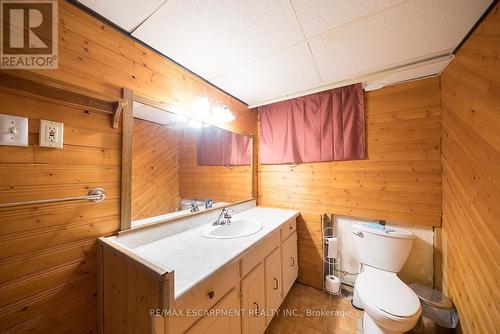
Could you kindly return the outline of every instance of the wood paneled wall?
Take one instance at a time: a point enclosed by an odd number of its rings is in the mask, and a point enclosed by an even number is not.
[[[96,261],[95,244],[97,236],[113,234],[119,227],[120,209],[121,129],[111,129],[110,115],[78,108],[70,107],[10,93],[0,92],[0,113],[29,117],[29,147],[12,147],[0,146],[0,203],[9,202],[86,195],[90,188],[101,187],[105,189],[108,198],[102,203],[83,202],[61,203],[0,209],[0,332],[10,331],[14,333],[35,332],[41,333],[88,332],[95,330],[96,322]],[[64,149],[43,148],[38,145],[39,119],[65,122]]]
[[[374,219],[382,219],[400,223],[433,226],[440,226],[441,210],[441,157],[440,94],[439,77],[387,87],[365,94],[367,138],[367,159],[362,161],[304,164],[291,168],[285,165],[259,165],[258,181],[259,185],[258,199],[260,204],[264,205],[295,208],[301,212],[304,221],[298,224],[299,242],[300,281],[309,285],[321,288],[322,283],[320,214],[327,213]]]
[[[0,147],[0,202],[64,196],[86,193],[90,187],[103,186],[109,197],[101,204],[86,202],[58,204],[12,209],[1,209],[0,215],[0,332],[7,331],[14,333],[96,333],[96,237],[115,233],[120,227],[120,197],[121,129],[111,129],[110,116],[83,109],[69,107],[37,99],[0,93],[0,112],[30,117],[30,147]],[[160,56],[62,0],[59,3],[59,69],[32,71],[10,70],[8,74],[63,86],[70,85],[113,97],[121,97],[122,87],[127,87],[141,95],[180,108],[190,104],[198,97],[207,96],[228,105],[236,116],[236,120],[226,125],[227,129],[248,133],[256,131],[256,114],[248,111],[246,106]],[[65,122],[65,148],[61,150],[43,149],[36,146],[39,118]]]
[[[132,167],[132,219],[136,220],[155,216],[179,210],[180,204],[179,178],[178,133],[171,128],[139,119],[134,119],[133,128]]]
[[[500,248],[498,239],[500,235],[500,44],[500,7],[498,3],[459,51],[456,58],[444,71],[441,78],[443,145],[442,163],[443,167],[443,289],[454,301],[459,311],[462,333],[496,333],[500,327]]]
[[[179,148],[180,182],[180,188],[181,198],[192,198],[203,199],[210,198],[217,202],[235,202],[253,198],[252,193],[252,166],[238,166],[231,169],[223,166],[197,166],[197,130],[186,129],[182,133],[181,144]]]

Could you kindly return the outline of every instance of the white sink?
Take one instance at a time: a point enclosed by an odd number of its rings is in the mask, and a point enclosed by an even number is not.
[[[238,238],[248,236],[259,232],[262,228],[261,224],[250,220],[242,219],[235,219],[228,225],[219,225],[215,226],[211,225],[207,226],[202,232],[202,236],[206,238],[219,239],[227,239]]]

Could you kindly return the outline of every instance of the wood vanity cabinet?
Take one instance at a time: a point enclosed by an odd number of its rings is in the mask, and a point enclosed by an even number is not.
[[[202,333],[211,334],[227,333],[232,334],[262,334],[266,329],[294,282],[298,274],[296,221],[292,218],[264,237],[238,257],[227,263],[180,295],[176,299],[174,289],[175,273],[161,268],[107,238],[99,238],[98,252],[100,264],[99,269],[99,291],[98,295],[99,319],[99,333],[113,333],[194,334]],[[173,311],[185,311],[182,313],[156,314],[158,310]],[[128,307],[125,313],[122,308],[134,304],[134,308]],[[195,313],[188,314],[187,310],[194,310]]]
[[[242,317],[242,334],[263,333],[266,327],[265,308],[266,297],[264,267],[262,263],[259,263],[250,273],[241,280],[241,309],[243,310]]]
[[[293,232],[282,244],[282,265],[283,287],[283,295],[287,294],[298,276],[297,246],[297,233]]]

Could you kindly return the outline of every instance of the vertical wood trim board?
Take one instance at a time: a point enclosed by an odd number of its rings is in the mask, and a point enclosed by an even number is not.
[[[461,333],[496,333],[500,327],[500,248],[498,240],[500,233],[500,67],[500,7],[498,3],[461,48],[453,62],[446,68],[441,77],[443,164],[443,219],[442,223],[443,241],[442,245],[443,259],[443,289],[452,299],[459,310]]]
[[[121,163],[121,229],[127,229],[131,227],[132,209],[131,210],[132,202],[132,146],[133,124],[133,93],[129,88],[124,88],[123,93],[124,105],[122,109],[122,147],[121,152],[122,156]]]
[[[292,168],[285,165],[259,165],[258,182],[259,186],[258,199],[261,205],[294,208],[301,212],[303,221],[298,222],[300,274],[299,281],[318,288],[322,288],[322,271],[320,214],[326,213],[374,219],[383,219],[400,223],[431,226],[441,226],[441,153],[440,96],[439,77],[396,85],[365,93],[367,147],[367,160],[302,164]]]

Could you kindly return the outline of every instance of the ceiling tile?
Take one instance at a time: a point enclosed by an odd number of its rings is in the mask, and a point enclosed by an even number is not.
[[[406,0],[351,0],[347,1],[343,0],[318,0],[314,1],[308,0],[292,0],[293,5],[305,34],[308,38],[340,26],[359,18],[382,11],[405,1]]]
[[[197,0],[174,0],[168,2],[133,33],[133,35],[201,76],[208,79],[223,74],[304,40],[300,27],[289,0],[255,0],[251,1],[239,0],[221,0],[217,1]]]
[[[126,31],[130,32],[135,28],[158,8],[167,0],[85,0],[79,0],[79,2],[106,18]]]
[[[251,105],[261,103],[267,100],[283,97],[287,95],[321,83],[311,58],[307,44],[305,42],[284,50],[272,56],[253,63],[213,80],[213,83],[232,94],[240,98]]]
[[[488,6],[491,1],[481,0],[472,2],[468,0],[443,0],[441,1],[411,1],[395,7],[381,13],[358,20],[311,39],[310,44],[317,66],[324,81],[336,81],[368,72],[375,71],[449,51],[455,48]]]

